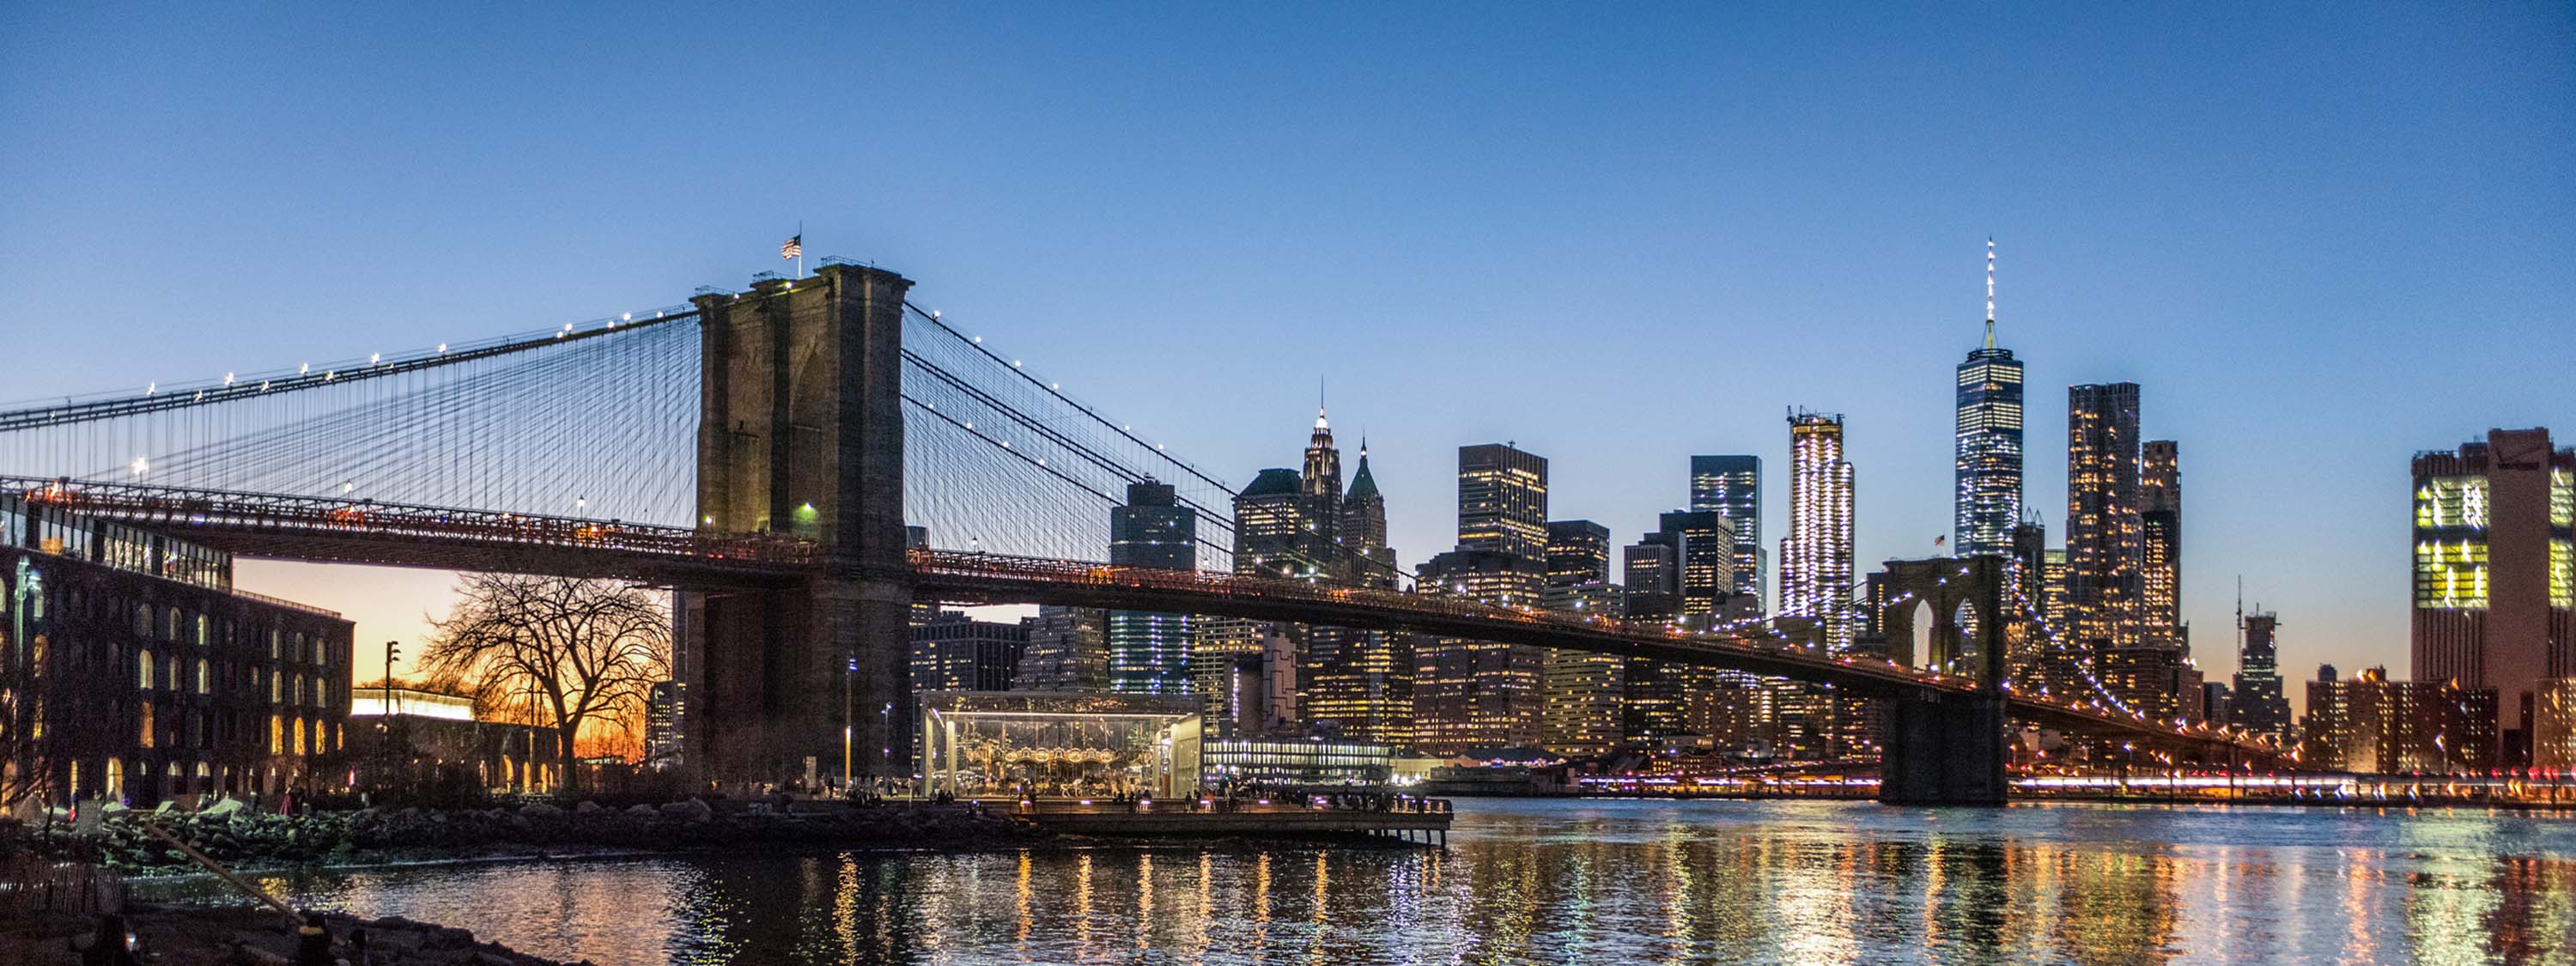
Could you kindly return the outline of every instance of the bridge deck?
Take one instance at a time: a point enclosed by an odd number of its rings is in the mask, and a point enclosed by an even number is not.
[[[0,476],[0,488],[22,496],[30,507],[52,507],[159,530],[242,555],[316,561],[635,579],[676,586],[711,589],[785,586],[824,575],[826,563],[813,543],[767,534],[722,534],[677,527],[352,500]],[[955,603],[1028,603],[1202,614],[1420,633],[1726,668],[1828,685],[1861,696],[1974,698],[1985,686],[1972,679],[1911,668],[1878,658],[1832,654],[1798,642],[1752,633],[1691,633],[1665,625],[1491,604],[1468,597],[1203,571],[1111,566],[1099,563],[922,549],[910,552],[908,578],[920,596]],[[2259,756],[2279,752],[2202,728],[2181,730],[2092,705],[2006,690],[2013,716],[2073,730],[2113,730],[2160,743],[2224,748]]]

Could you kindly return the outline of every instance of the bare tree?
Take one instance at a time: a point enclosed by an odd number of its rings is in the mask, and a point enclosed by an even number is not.
[[[577,735],[588,722],[613,720],[643,704],[652,684],[668,676],[671,640],[667,609],[649,592],[610,581],[504,574],[467,574],[458,583],[459,600],[446,620],[433,620],[434,634],[423,655],[425,667],[435,676],[462,680],[484,695],[531,693],[555,730],[567,787],[576,782],[575,752]]]

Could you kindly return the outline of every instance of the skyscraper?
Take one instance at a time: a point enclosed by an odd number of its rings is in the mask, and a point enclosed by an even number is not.
[[[1280,632],[1276,624],[1233,617],[1202,617],[1194,622],[1189,664],[1190,692],[1199,699],[1208,729],[1224,737],[1233,714],[1241,708],[1245,695],[1235,691],[1238,662],[1248,656],[1262,656],[1267,638]]]
[[[1440,591],[1508,605],[1527,606],[1539,603],[1547,569],[1547,460],[1506,444],[1486,444],[1459,448],[1458,501],[1459,539],[1457,550],[1437,555],[1418,569],[1420,584]],[[1415,688],[1416,746],[1434,753],[1454,753],[1471,749],[1536,745],[1542,712],[1545,648],[1443,637],[1417,639]]]
[[[925,624],[911,626],[911,675],[914,691],[1009,691],[1031,631],[1028,622],[1004,623],[973,620],[960,611],[943,612]]]
[[[1412,742],[1412,687],[1415,670],[1410,634],[1385,630],[1312,627],[1303,664],[1305,698],[1302,707],[1309,721],[1336,730],[1347,739],[1402,746]],[[1341,554],[1353,562],[1355,582],[1392,588],[1396,580],[1395,551],[1387,545],[1386,506],[1369,466],[1365,438],[1340,510],[1336,536]]]
[[[1660,531],[1645,534],[1640,541],[1623,548],[1623,569],[1626,591],[1626,613],[1631,620],[1664,621],[1679,615],[1680,601],[1681,548],[1672,535]]]
[[[2010,554],[2010,530],[2020,521],[2022,500],[2024,367],[2009,350],[1995,345],[1994,248],[1990,237],[1987,248],[1987,308],[1984,344],[1957,367],[1955,450],[1955,544],[1958,555]]]
[[[1572,586],[1590,582],[1609,582],[1611,562],[1609,532],[1607,528],[1590,520],[1560,520],[1547,523],[1546,582],[1547,587]]]
[[[2181,504],[2177,444],[2170,440],[2154,440],[2143,444],[2140,480],[2142,638],[2148,643],[2188,650],[2188,642],[2181,618]]]
[[[1387,546],[1388,532],[1385,501],[1369,468],[1367,442],[1363,436],[1358,460],[1347,491],[1341,502],[1336,537],[1346,554],[1352,558],[1357,568],[1355,579],[1361,583],[1380,586],[1393,586],[1396,574],[1394,550]]]
[[[1564,755],[1597,755],[1609,752],[1621,738],[1625,678],[1623,658],[1568,649],[1550,649],[1545,656],[1541,745],[1551,752]],[[1541,605],[1549,610],[1578,615],[1620,616],[1622,606],[1621,588],[1609,581],[1611,569],[1609,530],[1589,520],[1561,520],[1548,523],[1549,545]]]
[[[1097,691],[1107,687],[1106,615],[1100,609],[1042,605],[1029,625],[1028,643],[1012,685],[1013,690],[1066,691]]]
[[[2556,683],[2576,674],[2576,500],[2576,450],[2554,447],[2546,428],[2490,430],[2485,441],[2465,443],[2455,452],[2425,452],[2414,456],[2412,671],[2416,681],[2496,689],[2500,762],[2504,767],[2533,767],[2535,747],[2558,747],[2565,737],[2539,731],[2562,720],[2539,707]]]
[[[1630,658],[1625,661],[1625,704],[1622,721],[1623,737],[1634,742],[1661,743],[1686,731],[1686,668],[1647,658]],[[1661,531],[1646,533],[1639,542],[1623,548],[1624,610],[1629,620],[1641,622],[1669,621],[1679,617],[1682,552],[1676,534]]]
[[[1415,689],[1415,745],[1433,754],[1455,754],[1469,750],[1532,746],[1538,742],[1543,703],[1544,647],[1445,637],[1417,638]],[[1420,581],[1448,593],[1504,605],[1529,606],[1539,602],[1545,574],[1544,560],[1494,550],[1463,548],[1437,555],[1417,569]]]
[[[1192,632],[1190,615],[1120,610],[1107,613],[1108,683],[1113,692],[1146,694],[1187,693]],[[1148,480],[1129,484],[1127,505],[1112,509],[1110,561],[1113,566],[1184,570],[1196,569],[1196,509],[1179,504],[1172,485]]]
[[[1343,498],[1340,460],[1324,410],[1319,408],[1304,455],[1301,481],[1302,511],[1307,529],[1305,540],[1315,561],[1328,576],[1343,578],[1356,575],[1358,569],[1351,554],[1344,551],[1337,536]]]
[[[1235,517],[1235,572],[1241,575],[1275,577],[1304,577],[1316,572],[1316,562],[1309,553],[1307,508],[1308,504],[1300,472],[1285,468],[1264,469],[1232,500]]]
[[[2060,629],[2098,659],[2107,651],[2141,644],[2143,541],[2140,507],[2139,388],[2135,383],[2074,385],[2069,388],[2068,499],[2065,542],[2068,557],[2066,587],[2067,626]]]
[[[2252,613],[2243,613],[2240,600],[2239,624],[2242,636],[2239,647],[2239,669],[2234,678],[2230,723],[2251,733],[2269,736],[2279,742],[2287,739],[2290,723],[2290,710],[2279,673],[2276,638],[2277,614],[2259,609]]]
[[[1690,510],[1715,511],[1724,516],[1735,534],[1733,593],[1751,597],[1753,611],[1764,612],[1764,560],[1768,555],[1762,545],[1760,522],[1760,459],[1752,455],[1696,455],[1691,458]]]
[[[1837,651],[1849,648],[1855,633],[1851,618],[1854,547],[1854,472],[1844,455],[1843,416],[1800,411],[1790,413],[1791,445],[1790,534],[1782,540],[1780,614],[1814,620],[1824,646]]]
[[[1700,511],[1669,511],[1659,517],[1659,530],[1680,547],[1679,610],[1697,629],[1713,626],[1726,598],[1735,591],[1734,569],[1737,553],[1736,541],[1727,518],[1717,510]]]
[[[1463,550],[1495,550],[1539,562],[1546,554],[1547,460],[1506,443],[1462,446],[1459,451],[1459,548]]]

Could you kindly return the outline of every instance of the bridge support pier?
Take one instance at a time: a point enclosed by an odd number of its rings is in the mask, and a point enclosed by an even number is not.
[[[905,556],[901,334],[908,279],[877,268],[830,264],[804,280],[763,279],[742,295],[699,295],[702,359],[698,475],[699,525],[708,531],[785,533],[812,540],[823,549],[823,568],[793,588],[703,596],[699,659],[689,663],[704,680],[694,699],[689,733],[701,775],[720,780],[757,782],[872,777],[910,779],[912,767],[909,619],[912,580]]]
[[[2002,805],[2006,795],[2006,706],[2002,695],[1990,693],[1970,695],[1938,693],[1895,698],[1888,703],[1886,737],[1882,750],[1880,802],[1887,804],[1916,805]]]

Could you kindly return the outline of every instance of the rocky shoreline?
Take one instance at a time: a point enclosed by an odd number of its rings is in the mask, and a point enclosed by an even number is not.
[[[545,803],[468,810],[372,809],[287,816],[241,811],[115,813],[107,816],[94,836],[82,836],[62,822],[0,836],[0,851],[22,850],[60,858],[98,861],[128,877],[199,871],[183,853],[145,831],[147,821],[225,865],[251,872],[299,867],[389,864],[420,861],[673,851],[758,844],[840,848],[937,849],[1008,847],[1045,839],[1048,833],[1023,821],[959,806],[804,804],[785,812],[720,800],[688,800],[611,809],[586,800],[568,809]]]
[[[219,908],[131,903],[120,918],[135,941],[135,952],[147,962],[279,966],[294,962],[300,940],[298,925],[269,908]],[[519,953],[497,943],[478,942],[469,931],[395,917],[365,920],[330,912],[319,917],[337,960],[374,966],[567,966],[558,962]],[[50,913],[31,917],[0,919],[0,962],[38,966],[79,964],[80,950],[95,940],[100,922],[95,917]]]

